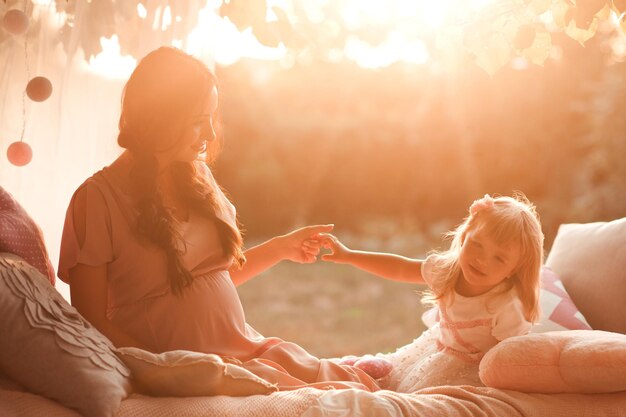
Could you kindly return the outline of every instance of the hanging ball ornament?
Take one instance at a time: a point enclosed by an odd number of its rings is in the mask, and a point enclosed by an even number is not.
[[[29,21],[26,15],[21,10],[15,9],[11,9],[5,13],[3,20],[3,24],[5,29],[10,33],[14,35],[20,35],[24,34],[27,30],[29,25]]]
[[[18,166],[23,166],[29,163],[32,159],[32,149],[27,143],[20,141],[12,143],[7,150],[7,155],[8,159],[13,165]]]
[[[50,97],[53,88],[51,83],[48,79],[44,77],[39,76],[34,78],[29,81],[26,88],[26,92],[29,98],[34,101],[39,102],[43,101]]]

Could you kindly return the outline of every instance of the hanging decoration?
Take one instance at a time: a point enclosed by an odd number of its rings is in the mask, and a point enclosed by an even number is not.
[[[16,166],[23,166],[29,163],[32,159],[32,155],[33,155],[31,147],[26,143],[20,140],[12,143],[7,150],[7,157],[10,163]]]
[[[28,18],[24,12],[18,9],[11,9],[6,12],[3,18],[3,25],[5,29],[10,33],[17,36],[24,34],[28,30],[29,22]]]
[[[53,89],[52,84],[46,77],[39,76],[31,79],[28,83],[26,89],[26,93],[30,99],[36,102],[40,102],[44,101],[49,98],[51,94]]]
[[[26,75],[29,81],[22,95],[22,130],[20,140],[12,143],[7,150],[7,157],[10,163],[16,166],[23,166],[28,164],[32,160],[33,154],[31,146],[24,142],[26,122],[26,95],[34,102],[41,102],[47,100],[52,93],[53,88],[52,84],[48,78],[41,76],[31,78],[29,67],[27,33],[29,26],[29,19],[24,11],[17,9],[11,9],[6,12],[2,20],[4,29],[8,32],[17,36],[24,35],[24,55],[26,71]],[[24,8],[28,8],[25,2]]]

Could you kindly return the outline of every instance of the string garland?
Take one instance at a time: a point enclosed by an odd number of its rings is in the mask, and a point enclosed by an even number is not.
[[[46,77],[40,76],[31,78],[28,51],[28,38],[26,34],[30,23],[25,11],[26,6],[24,3],[23,10],[15,9],[8,10],[5,14],[2,21],[5,30],[15,36],[24,36],[24,56],[27,78],[29,81],[22,95],[22,127],[19,141],[14,142],[10,144],[7,150],[7,157],[10,163],[16,166],[23,166],[28,164],[32,160],[33,154],[32,148],[24,141],[26,126],[26,95],[34,102],[41,102],[47,100],[53,92],[52,83]]]

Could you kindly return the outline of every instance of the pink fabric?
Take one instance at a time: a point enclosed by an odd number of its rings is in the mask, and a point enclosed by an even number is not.
[[[457,355],[462,360],[469,362],[478,363],[484,354],[480,349],[464,339],[459,330],[462,329],[472,329],[478,327],[484,327],[491,328],[492,320],[490,319],[471,320],[463,321],[455,321],[451,320],[446,311],[445,303],[439,303],[440,313],[440,328],[445,329],[452,334],[457,345],[463,347],[466,351],[460,351],[444,345],[439,339],[437,345],[439,350]]]
[[[162,250],[138,240],[133,231],[135,212],[127,191],[127,179],[130,174],[131,156],[126,152],[110,166],[92,176],[75,193],[69,206],[62,238],[58,277],[67,282],[69,270],[77,264],[96,265],[108,264],[108,295],[107,318],[155,352],[178,350],[189,350],[236,358],[244,362],[244,367],[283,388],[323,382],[325,386],[338,388],[355,386],[372,390],[379,389],[374,381],[361,371],[315,358],[299,346],[274,338],[265,338],[246,323],[243,309],[235,287],[228,272],[232,259],[224,258],[215,223],[191,212],[189,222],[181,225],[180,232],[185,242],[183,262],[195,278],[179,297],[171,293],[166,273],[166,257]],[[221,209],[217,216],[225,222],[235,225],[235,208],[226,198],[208,170],[199,164],[198,169],[206,169],[207,180],[213,184]],[[85,222],[86,235],[81,246],[75,232],[75,224],[80,221]],[[74,210],[77,201],[83,202],[86,208],[85,219]],[[343,384],[330,384],[325,381],[349,381]]]
[[[425,313],[421,318],[430,329],[438,322],[438,350],[455,356],[469,363],[478,363],[483,355],[500,341],[508,337],[527,333],[532,325],[525,319],[522,304],[514,287],[503,292],[505,283],[502,283],[482,295],[471,297],[465,297],[455,292],[447,294],[437,302],[437,306]],[[436,293],[441,290],[441,283],[436,273],[437,263],[441,259],[439,255],[429,255],[422,265],[422,276],[430,288]]]
[[[23,259],[38,270],[49,279],[50,283],[54,286],[55,282],[55,274],[54,269],[49,259],[42,233],[40,229],[28,214],[21,206],[7,191],[0,187],[0,252],[8,252],[17,255]]]
[[[626,335],[595,330],[573,330],[533,334],[507,339],[488,352],[480,363],[480,378],[485,385],[496,388],[538,393],[593,393],[626,392]]]
[[[557,285],[560,280],[559,276],[549,268],[544,266],[541,270],[542,285],[542,289],[557,296],[561,299],[553,310],[543,312],[547,317],[550,320],[567,329],[574,330],[590,330],[591,327],[575,315],[580,314],[578,309],[565,290]]]

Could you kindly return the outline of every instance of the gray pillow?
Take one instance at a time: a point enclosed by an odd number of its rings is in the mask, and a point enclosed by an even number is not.
[[[59,402],[66,407],[76,410],[86,417],[112,417],[117,411],[121,402],[130,392],[129,369],[114,354],[111,342],[86,321],[51,285],[41,273],[22,259],[12,254],[0,253],[0,370],[5,374],[31,392]]]

